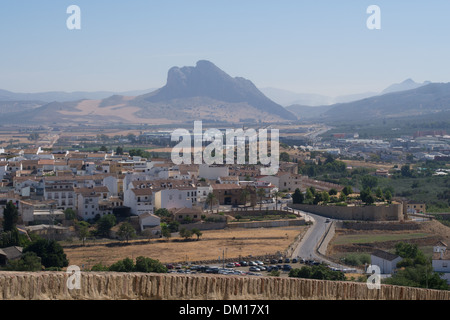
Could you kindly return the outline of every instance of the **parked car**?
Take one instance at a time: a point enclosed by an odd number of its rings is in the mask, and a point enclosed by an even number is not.
[[[276,264],[277,262],[277,260],[275,259],[273,259],[269,262],[272,264]]]
[[[250,266],[257,266],[258,265],[255,261],[251,261],[247,264]]]
[[[234,268],[235,266],[236,265],[232,262],[228,263],[226,265],[227,268]]]
[[[168,264],[166,265],[167,269],[170,269],[168,270],[173,269],[174,269],[174,268],[173,264]]]
[[[241,261],[239,262],[241,266],[248,266],[248,263],[245,261]]]
[[[175,269],[181,269],[182,267],[182,265],[181,264],[177,264],[175,267]]]
[[[329,223],[330,221],[330,219],[326,219],[325,223]]]
[[[279,259],[278,262],[279,263],[283,263],[283,259]]]
[[[255,266],[251,266],[249,269],[249,271],[257,272],[261,271],[260,268],[259,268]]]
[[[234,266],[237,267],[241,267],[241,264],[238,262],[234,262]]]
[[[262,266],[260,265],[264,265],[265,264],[261,261],[257,260],[255,262],[256,264]]]
[[[261,265],[262,266],[258,266],[258,267],[261,271],[265,271],[268,269],[266,267]]]
[[[298,263],[298,259],[297,258],[293,258],[292,261],[292,263]]]
[[[290,263],[290,259],[289,258],[285,258],[284,263]]]
[[[283,266],[283,271],[290,271],[292,268],[293,267],[287,264],[286,264],[284,265]]]

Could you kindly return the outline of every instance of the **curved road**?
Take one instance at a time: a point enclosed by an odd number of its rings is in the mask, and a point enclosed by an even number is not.
[[[305,212],[298,210],[294,210],[294,212],[305,218],[306,221],[312,221],[313,223],[311,227],[310,227],[297,247],[292,254],[292,258],[300,257],[301,258],[324,262],[333,267],[344,269],[349,268],[348,266],[340,265],[328,260],[323,256],[319,254],[316,249],[333,220],[329,218],[330,222],[325,222],[328,218],[314,214]]]

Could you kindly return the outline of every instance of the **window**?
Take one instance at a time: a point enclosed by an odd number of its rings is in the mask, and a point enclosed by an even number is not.
[[[448,267],[448,263],[447,262],[443,262],[442,265],[445,269],[446,268]]]

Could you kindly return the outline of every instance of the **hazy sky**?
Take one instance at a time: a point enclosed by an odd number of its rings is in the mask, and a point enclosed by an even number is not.
[[[337,95],[379,90],[410,77],[416,81],[450,82],[450,0],[418,1],[344,0],[340,1],[260,0],[167,0],[163,1],[139,0],[122,1],[114,0],[57,0],[48,1],[0,0],[0,88],[18,92],[59,91],[122,91],[161,87],[165,84],[168,69],[173,66],[193,66],[200,59],[209,60],[232,76],[241,76],[251,80],[259,87],[275,87],[302,93],[315,93]],[[69,30],[66,25],[68,5],[77,4],[81,10],[81,30]],[[374,4],[381,8],[381,30],[369,30],[366,25],[368,6]]]

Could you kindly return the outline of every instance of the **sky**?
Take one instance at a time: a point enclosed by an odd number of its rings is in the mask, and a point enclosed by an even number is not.
[[[174,66],[194,66],[198,60],[209,60],[232,76],[248,78],[259,88],[272,87],[300,93],[313,93],[334,96],[380,90],[411,77],[414,81],[450,82],[450,18],[450,1],[382,0],[318,0],[314,1],[288,0],[164,0],[159,1],[145,0],[70,0],[0,0],[0,89],[19,92],[68,91],[126,91],[160,87],[165,84],[168,70]],[[370,30],[365,23],[371,15],[365,12],[370,5],[377,5],[380,9],[381,30]],[[69,30],[65,22],[71,15],[66,12],[70,4],[80,7],[80,30]]]

